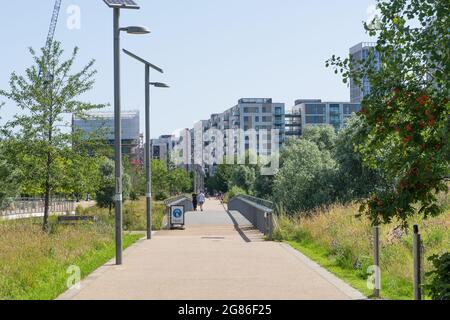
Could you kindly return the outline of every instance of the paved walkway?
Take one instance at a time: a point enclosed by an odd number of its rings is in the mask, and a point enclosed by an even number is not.
[[[262,241],[262,235],[252,228],[251,224],[237,212],[228,213],[218,201],[208,200],[204,213],[196,212],[188,213],[186,230],[157,232],[153,240],[140,242],[124,252],[124,266],[115,266],[111,263],[99,269],[81,283],[81,289],[73,289],[62,295],[60,299],[88,300],[92,299],[181,300],[245,300],[249,299],[264,300],[336,299],[340,300],[355,299],[365,299],[361,294],[330,274],[286,244]]]

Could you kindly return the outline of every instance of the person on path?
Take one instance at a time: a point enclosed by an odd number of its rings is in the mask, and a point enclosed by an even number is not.
[[[192,194],[192,202],[194,210],[195,211],[197,211],[198,204],[197,199],[197,194],[193,193],[195,194]]]
[[[197,198],[198,204],[199,205],[202,212],[203,212],[203,206],[205,202],[206,198],[204,192],[201,192],[198,196]]]

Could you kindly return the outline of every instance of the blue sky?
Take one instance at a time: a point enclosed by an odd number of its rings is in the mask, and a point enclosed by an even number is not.
[[[192,127],[195,122],[233,106],[240,97],[271,97],[278,102],[284,102],[289,109],[298,98],[320,98],[324,100],[349,100],[349,90],[333,72],[325,67],[325,60],[335,54],[343,56],[348,54],[349,48],[358,42],[371,40],[363,30],[362,23],[368,16],[368,9],[375,0],[142,0],[137,0],[142,10],[122,10],[121,26],[136,25],[146,25],[153,31],[151,35],[142,36],[122,35],[122,46],[146,58],[165,69],[165,75],[152,74],[152,80],[168,82],[172,89],[152,89],[152,136],[171,133],[180,128]],[[69,53],[74,46],[81,47],[77,68],[88,62],[91,58],[95,59],[98,73],[94,90],[82,97],[86,101],[113,104],[112,31],[112,10],[106,7],[102,0],[63,0],[56,36]],[[11,1],[3,3],[0,12],[2,48],[0,63],[0,87],[6,89],[11,71],[21,73],[32,63],[27,47],[39,48],[44,45],[54,0],[35,1]],[[122,56],[122,105],[125,110],[141,110],[141,131],[143,131],[144,75],[143,66],[126,56]],[[67,28],[68,9],[73,4],[81,9],[81,29],[71,29]],[[1,111],[0,125],[20,111],[10,102]]]

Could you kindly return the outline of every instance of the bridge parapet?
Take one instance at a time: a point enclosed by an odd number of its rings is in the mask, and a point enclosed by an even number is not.
[[[165,205],[170,207],[172,205],[182,205],[181,202],[188,201],[192,206],[192,201],[185,195],[179,195],[181,196],[176,196],[168,199],[164,201],[164,203]],[[189,211],[193,210],[193,207],[191,208],[186,207],[186,210]]]
[[[265,200],[245,195],[241,195],[233,198],[229,201],[228,206],[228,210],[233,211],[238,211],[261,232],[266,236],[267,236],[271,242],[273,238],[273,227],[274,223],[273,208],[274,206],[272,202]]]

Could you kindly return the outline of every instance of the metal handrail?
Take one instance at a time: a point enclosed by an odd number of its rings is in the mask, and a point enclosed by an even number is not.
[[[272,210],[274,210],[275,206],[273,202],[263,199],[247,195],[241,194],[243,195],[237,195],[250,201],[260,205],[268,208]]]
[[[267,238],[271,241],[273,240],[274,220],[274,204],[270,201],[262,199],[247,195],[238,195],[231,199],[228,205],[229,209],[238,211],[253,224],[253,226],[269,237]],[[249,209],[249,207],[253,207],[256,211]]]
[[[185,195],[178,195],[180,196],[173,197],[166,200],[164,202],[165,205],[168,206],[173,203],[179,202],[181,200],[186,199],[190,199]]]
[[[0,216],[4,217],[17,215],[36,214],[40,214],[44,212],[44,199],[40,198],[18,198],[13,201],[9,206],[3,209],[0,209]],[[50,200],[49,209],[50,212],[61,212],[74,211],[75,201],[71,200],[59,199],[55,198]]]

